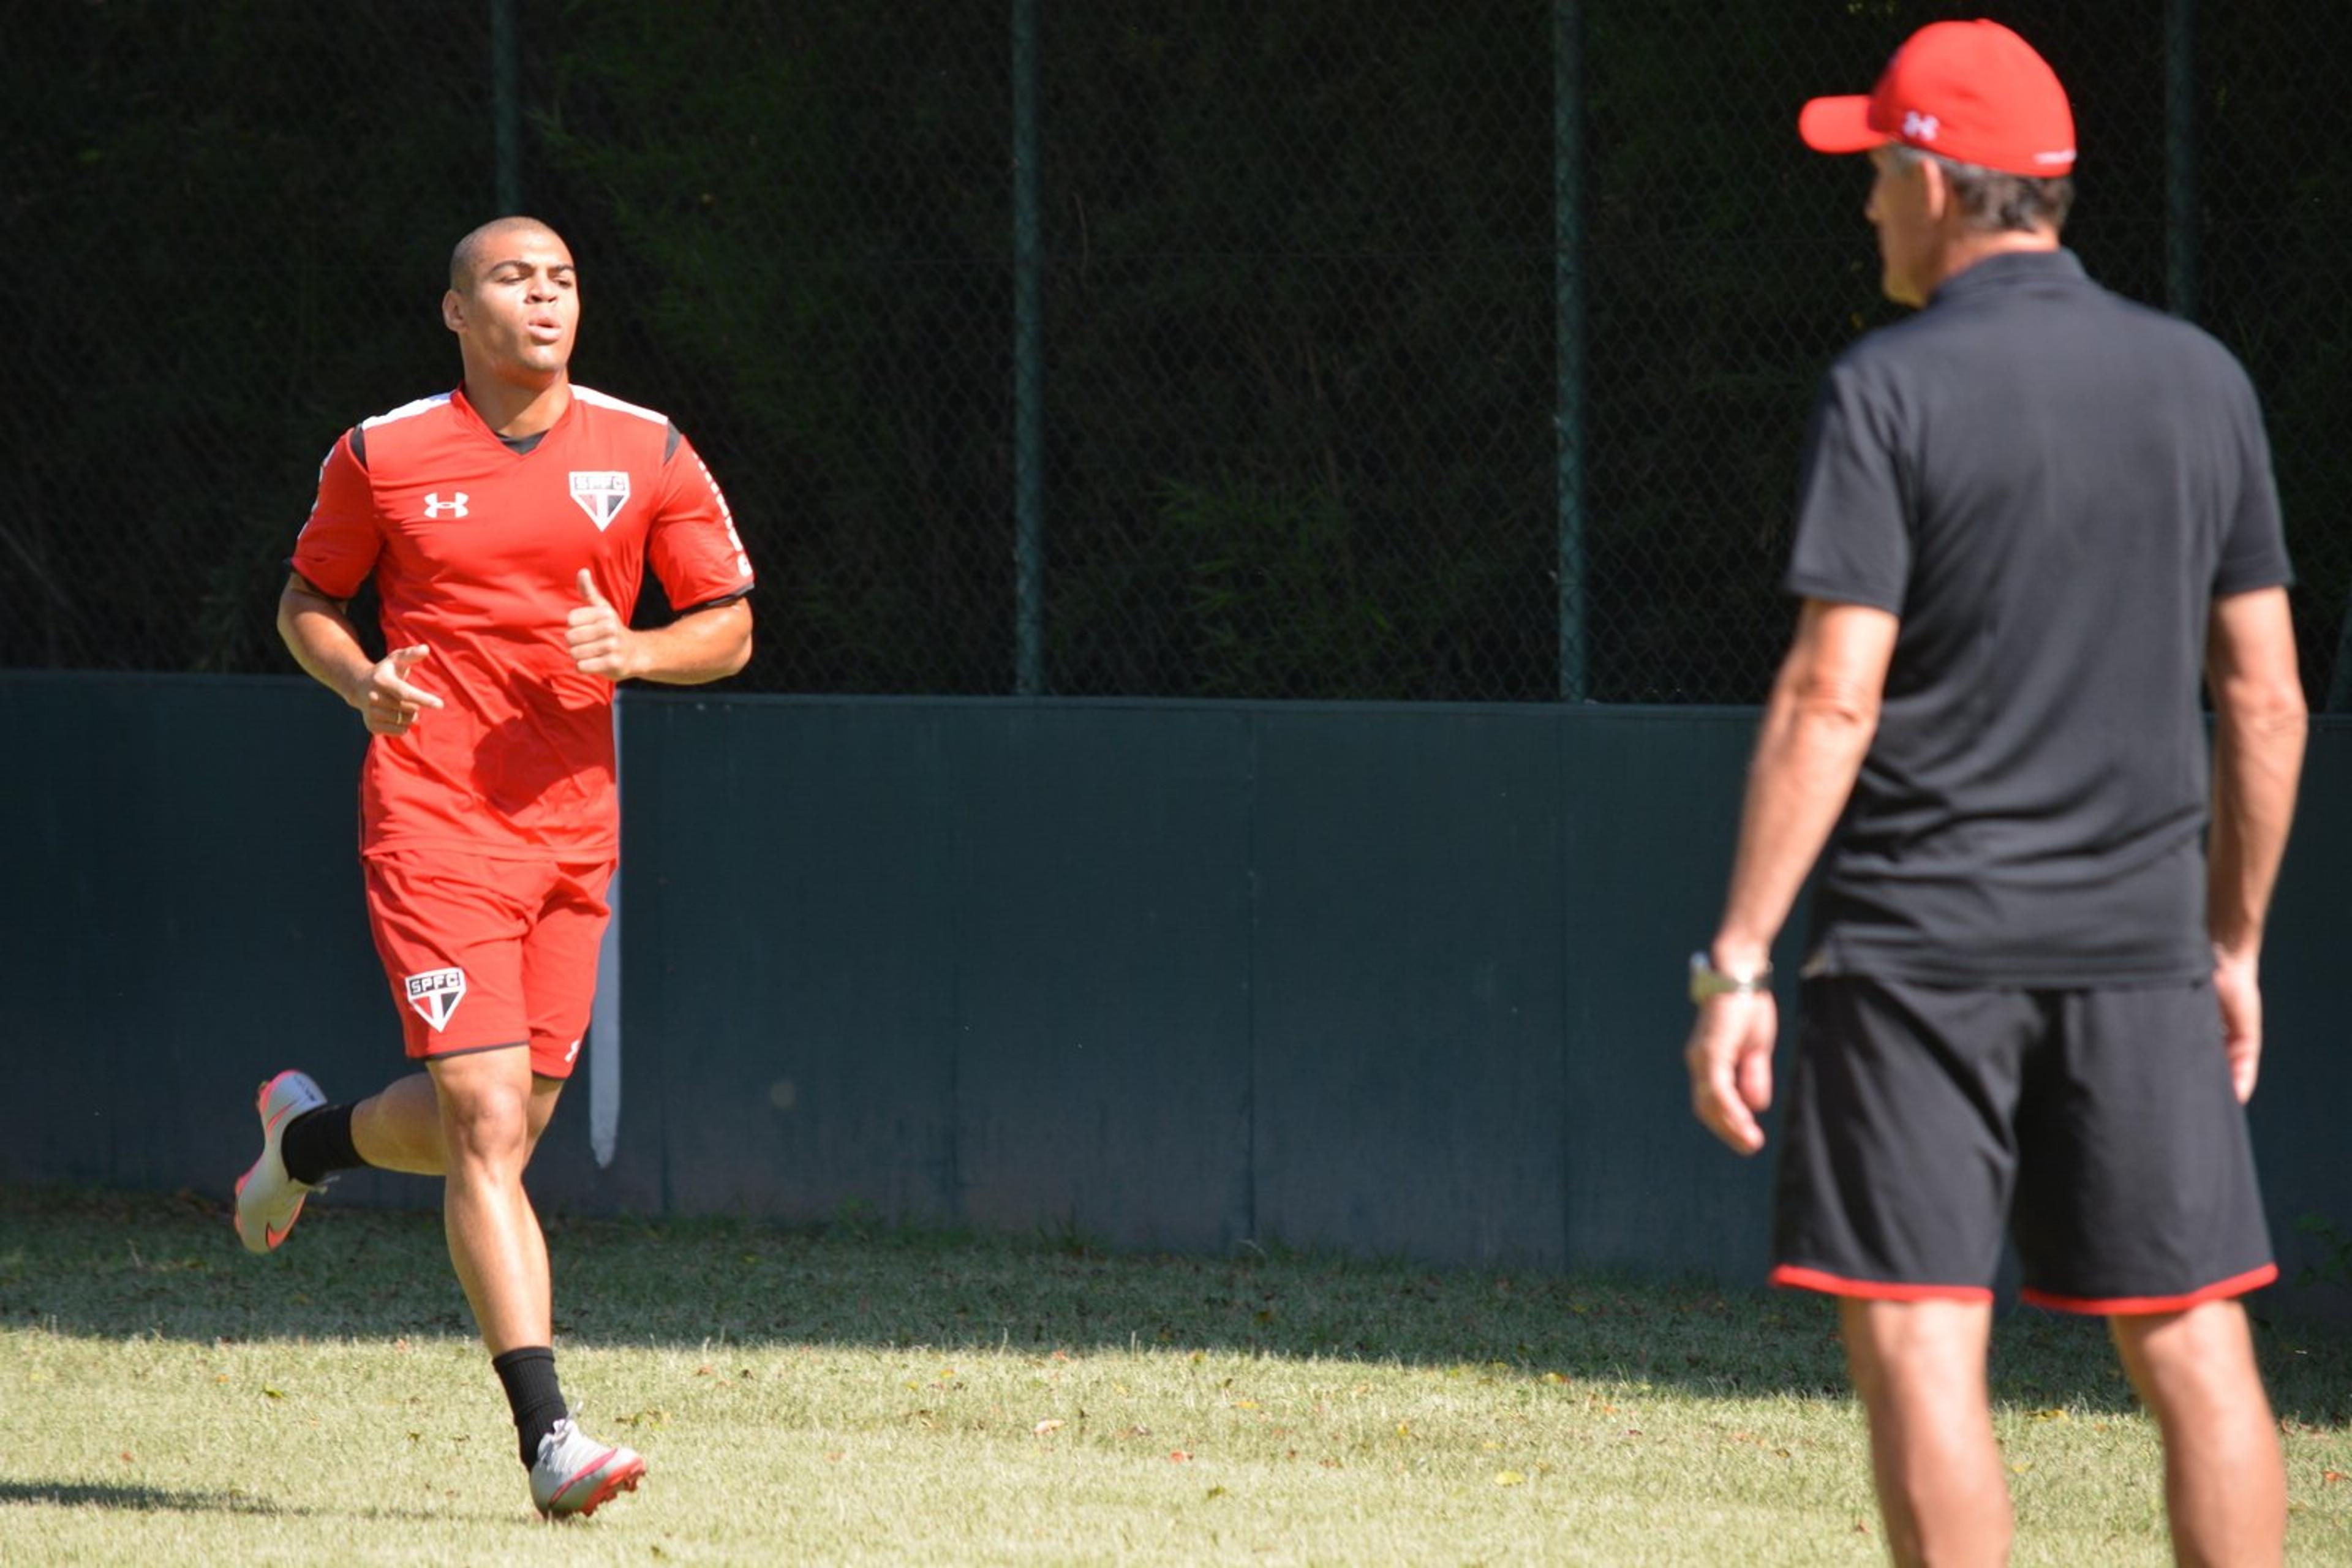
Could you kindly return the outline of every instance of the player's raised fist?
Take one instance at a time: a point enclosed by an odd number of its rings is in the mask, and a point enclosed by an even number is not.
[[[575,580],[583,605],[568,612],[565,641],[579,672],[614,681],[629,678],[635,671],[635,635],[597,587],[590,571],[583,568]]]

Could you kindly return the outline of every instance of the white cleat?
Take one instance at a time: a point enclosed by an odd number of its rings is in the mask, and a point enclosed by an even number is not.
[[[551,1519],[574,1515],[586,1516],[620,1490],[635,1490],[647,1469],[643,1458],[628,1447],[604,1446],[585,1436],[569,1417],[559,1421],[542,1440],[530,1475],[533,1503],[542,1516]]]
[[[285,1126],[297,1116],[327,1104],[326,1097],[309,1076],[296,1069],[282,1072],[261,1086],[256,1103],[264,1134],[264,1147],[256,1163],[236,1182],[234,1223],[240,1240],[247,1250],[260,1255],[276,1249],[291,1231],[306,1198],[317,1186],[294,1180],[287,1172],[280,1151]]]

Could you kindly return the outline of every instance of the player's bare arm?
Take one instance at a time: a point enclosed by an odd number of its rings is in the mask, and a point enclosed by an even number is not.
[[[2208,625],[2207,680],[2215,712],[2214,784],[2209,848],[2208,923],[2216,958],[2215,991],[2221,1006],[2233,1089],[2242,1103],[2255,1089],[2262,1042],[2258,971],[2264,920],[2291,824],[2305,741],[2307,719],[2285,589],[2270,588],[2217,600]]]
[[[372,658],[364,650],[346,613],[345,602],[332,599],[299,574],[292,574],[281,594],[277,622],[280,635],[301,668],[359,712],[371,734],[404,734],[425,711],[443,707],[441,699],[406,680],[411,668],[429,656],[422,645],[390,650],[383,659]]]
[[[663,627],[633,629],[597,588],[592,575],[583,568],[576,579],[582,604],[569,613],[563,636],[579,671],[613,681],[634,679],[677,685],[700,684],[736,674],[748,663],[751,646],[752,616],[748,602],[740,598],[688,612]]]
[[[1772,942],[1846,802],[1874,733],[1898,621],[1885,610],[1808,599],[1768,705],[1748,781],[1739,842],[1723,919],[1709,952],[1714,967],[1728,975],[1753,976],[1768,965]],[[1760,1150],[1764,1137],[1755,1116],[1771,1102],[1770,1059],[1777,1032],[1777,1008],[1769,988],[1718,994],[1701,1004],[1685,1051],[1696,1116],[1726,1144],[1742,1154]]]

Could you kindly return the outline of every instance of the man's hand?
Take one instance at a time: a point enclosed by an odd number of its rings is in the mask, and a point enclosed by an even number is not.
[[[598,590],[590,573],[583,568],[576,582],[583,605],[568,612],[566,642],[578,671],[615,682],[640,674],[636,635]]]
[[[425,645],[415,645],[393,650],[373,665],[349,700],[362,712],[367,731],[373,734],[396,737],[405,733],[425,710],[444,708],[443,700],[407,682],[406,676],[413,666],[429,656]]]
[[[2256,1086],[2262,1046],[2262,1008],[2256,961],[2251,957],[2231,956],[2217,949],[2213,984],[2220,1005],[2224,1031],[2224,1047],[2233,1090],[2241,1105],[2249,1102]]]
[[[1704,1125],[1736,1152],[1752,1155],[1766,1141],[1755,1115],[1769,1107],[1771,1100],[1771,1060],[1777,1032],[1777,1004],[1769,990],[1715,995],[1700,1005],[1685,1051],[1694,1113]]]

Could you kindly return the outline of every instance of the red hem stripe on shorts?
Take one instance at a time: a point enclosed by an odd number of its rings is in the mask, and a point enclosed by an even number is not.
[[[2096,1315],[2134,1315],[2181,1311],[2206,1302],[2234,1297],[2273,1283],[2279,1273],[2276,1264],[2266,1264],[2259,1268],[2177,1296],[2091,1299],[2066,1297],[2031,1289],[2021,1289],[2021,1300],[2053,1310]]]
[[[1815,1269],[1790,1265],[1775,1266],[1769,1277],[1770,1285],[1809,1289],[1841,1297],[1898,1301],[1934,1300],[1988,1302],[1993,1298],[1990,1288],[1957,1285],[1915,1284],[1848,1279]]]

